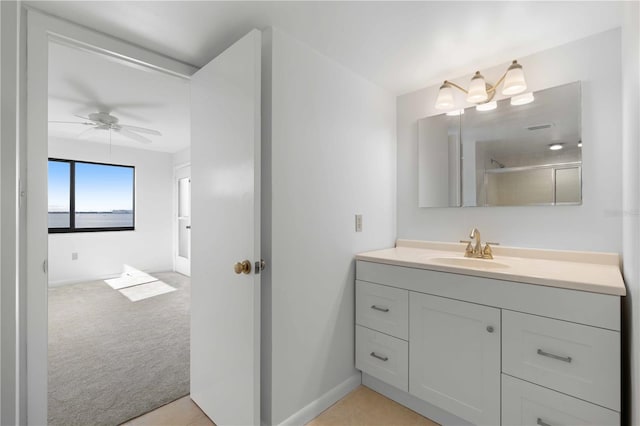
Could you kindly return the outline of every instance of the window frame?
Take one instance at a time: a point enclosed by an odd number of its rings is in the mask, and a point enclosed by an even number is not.
[[[119,164],[97,162],[56,158],[50,157],[47,162],[52,161],[67,163],[69,164],[69,183],[70,187],[69,196],[69,227],[64,227],[54,228],[48,227],[48,234],[73,233],[96,232],[129,231],[135,231],[135,222],[136,216],[135,212],[136,206],[135,200],[136,176],[135,166]],[[132,226],[115,227],[75,228],[75,177],[76,179],[75,166],[77,163],[129,168],[132,169],[133,174],[132,185]]]

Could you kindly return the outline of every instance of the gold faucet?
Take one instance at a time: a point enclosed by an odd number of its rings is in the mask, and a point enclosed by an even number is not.
[[[465,257],[484,259],[493,259],[492,250],[490,244],[495,245],[499,245],[498,243],[488,242],[486,243],[484,248],[482,248],[482,245],[480,233],[478,229],[474,227],[471,231],[469,237],[472,241],[465,241],[461,240],[460,242],[467,243],[465,251]],[[471,243],[475,240],[475,244]]]

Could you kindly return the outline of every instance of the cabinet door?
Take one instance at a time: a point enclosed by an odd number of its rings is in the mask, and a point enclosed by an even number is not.
[[[418,293],[410,292],[410,324],[409,389],[410,393],[472,423],[480,425],[496,425],[500,423],[500,309]]]

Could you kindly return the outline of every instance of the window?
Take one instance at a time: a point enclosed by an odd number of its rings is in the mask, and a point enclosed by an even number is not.
[[[111,231],[134,230],[134,195],[135,167],[127,166],[56,159],[48,159],[48,221],[49,233]]]

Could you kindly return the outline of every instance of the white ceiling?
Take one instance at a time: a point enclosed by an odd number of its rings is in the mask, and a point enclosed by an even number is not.
[[[170,1],[148,2],[126,1],[111,2],[91,1],[26,1],[31,6],[196,66],[202,66],[251,29],[276,26],[375,83],[398,95],[434,84],[446,78],[452,78],[619,26],[622,18],[620,2],[316,2],[254,2]]]
[[[163,136],[142,135],[152,140],[152,144],[143,144],[124,137],[114,131],[111,135],[111,144],[172,153],[188,147],[190,143],[190,124],[189,85],[187,80],[138,67],[102,55],[51,42],[49,50],[49,121],[84,122],[75,115],[86,117],[93,112],[107,112],[119,119],[119,123],[158,130]],[[69,124],[49,123],[49,138],[72,140],[80,142],[85,140],[101,143],[109,143],[109,130],[98,130],[82,133],[89,127],[79,124]]]

